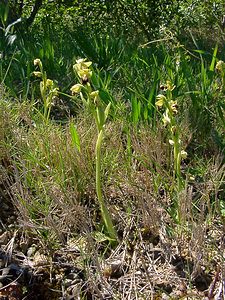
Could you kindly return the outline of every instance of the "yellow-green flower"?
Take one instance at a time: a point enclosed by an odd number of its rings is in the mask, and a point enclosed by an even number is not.
[[[172,126],[170,129],[171,133],[174,135],[175,135],[177,131],[177,127],[176,126]]]
[[[99,91],[97,90],[92,92],[91,91],[90,95],[93,99],[94,98],[98,96],[99,95]]]
[[[89,67],[91,66],[92,62],[88,61],[85,60],[87,59],[78,59],[80,60],[76,60],[76,64],[73,67],[74,69],[77,73],[80,78],[84,78],[85,77],[89,79],[92,75],[92,72]]]
[[[171,109],[173,113],[177,114],[178,113],[177,106],[177,101],[175,101],[171,100],[169,103]]]
[[[187,152],[183,150],[182,149],[180,155],[181,153],[181,158],[186,159],[187,157]]]
[[[34,76],[39,77],[41,78],[42,76],[42,72],[36,71],[34,71],[33,74]]]
[[[189,179],[190,181],[194,181],[195,179],[195,177],[194,176],[190,176]]]
[[[171,123],[171,119],[169,117],[168,112],[168,108],[165,113],[163,115],[163,119],[162,120],[164,124],[165,127],[167,124]]]
[[[225,69],[225,65],[224,61],[221,60],[217,62],[216,66],[216,70],[219,70],[217,71],[223,72]]]
[[[169,80],[167,80],[166,83],[167,88],[169,91],[173,91],[174,90],[176,86],[172,84],[173,83]]]
[[[72,95],[74,95],[80,92],[83,86],[84,85],[78,84],[73,85],[70,89],[70,90],[72,93]]]
[[[166,100],[167,100],[165,96],[161,94],[160,94],[156,96],[156,100],[157,100],[155,104],[156,106],[161,107],[163,106]]]
[[[42,64],[41,60],[37,58],[37,59],[34,60],[34,66],[38,66],[41,67],[42,65]]]
[[[92,71],[89,69],[81,69],[77,70],[77,73],[80,78],[84,78],[85,77],[89,79],[92,75]]]
[[[80,59],[76,60],[75,68],[83,69],[88,68],[91,66],[92,62],[88,61],[85,61],[88,59],[84,58],[86,59]]]
[[[50,89],[53,87],[53,80],[49,79],[47,79],[46,82],[46,87]]]

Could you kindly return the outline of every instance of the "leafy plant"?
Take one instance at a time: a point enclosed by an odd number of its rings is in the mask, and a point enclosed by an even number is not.
[[[105,125],[109,112],[111,104],[110,101],[106,108],[104,106],[101,102],[99,95],[99,91],[93,91],[90,82],[92,76],[92,72],[90,68],[92,62],[87,61],[84,59],[79,59],[74,66],[74,69],[81,81],[81,83],[76,84],[70,88],[73,95],[79,93],[81,98],[83,102],[94,118],[96,123],[98,133],[95,150],[96,162],[96,191],[100,207],[102,217],[106,227],[109,236],[113,241],[117,240],[117,235],[109,212],[106,205],[102,194],[101,185],[101,148],[104,135],[104,129]]]
[[[45,122],[48,123],[50,115],[52,105],[53,101],[53,98],[58,95],[58,88],[57,88],[52,80],[47,78],[47,75],[43,68],[43,67],[42,63],[40,59],[35,59],[34,62],[34,66],[38,67],[39,70],[38,71],[34,71],[33,74],[37,77],[42,79],[42,81],[40,81],[40,89],[41,95],[43,102],[43,109],[44,109],[43,113],[43,117]]]
[[[166,92],[166,96],[162,94],[157,95],[157,99],[156,106],[160,108],[165,108],[162,119],[164,126],[168,128],[170,138],[168,142],[173,148],[174,173],[177,180],[177,186],[178,198],[180,193],[184,187],[184,181],[182,177],[181,170],[181,161],[187,157],[187,153],[184,149],[183,151],[180,138],[180,129],[175,116],[178,112],[177,100],[173,100],[173,95],[172,93],[175,88],[175,86],[168,80],[164,88]],[[178,202],[177,219],[178,223],[180,223],[180,208]]]

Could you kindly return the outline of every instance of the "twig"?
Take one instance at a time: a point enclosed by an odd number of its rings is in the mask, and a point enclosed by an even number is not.
[[[218,266],[218,269],[216,273],[213,281],[209,289],[208,295],[208,299],[211,300],[209,299],[214,299],[214,295],[213,295],[214,293],[216,284],[218,281],[219,279],[220,269]]]
[[[150,44],[159,42],[164,41],[170,40],[174,38],[172,37],[169,37],[165,38],[159,39],[151,41],[150,41],[144,44],[138,46],[138,47],[143,48]]]

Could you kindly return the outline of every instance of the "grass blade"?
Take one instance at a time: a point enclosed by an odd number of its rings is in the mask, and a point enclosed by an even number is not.
[[[73,123],[72,124],[71,122],[69,127],[71,135],[73,146],[75,146],[80,153],[81,148],[80,147],[80,140],[79,135],[75,126]]]
[[[211,63],[209,70],[212,71],[214,71],[216,60],[217,53],[218,49],[218,43],[217,43],[214,50]]]

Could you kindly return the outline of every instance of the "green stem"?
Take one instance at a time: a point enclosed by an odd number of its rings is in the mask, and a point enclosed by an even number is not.
[[[175,173],[177,177],[180,177],[180,156],[179,158],[180,147],[178,137],[176,137],[178,136],[174,137],[174,167]]]
[[[48,123],[50,116],[51,109],[52,103],[52,97],[50,96],[45,100],[47,100],[46,105],[46,123]]]
[[[48,123],[50,111],[48,107],[47,101],[48,101],[46,98],[46,96],[43,100],[44,106],[44,110],[43,114],[44,122],[47,124]]]
[[[98,136],[96,144],[96,190],[99,203],[102,216],[104,222],[109,235],[113,240],[117,240],[117,235],[115,230],[108,210],[103,199],[101,187],[101,146],[103,138],[103,130],[100,130],[98,134]]]

